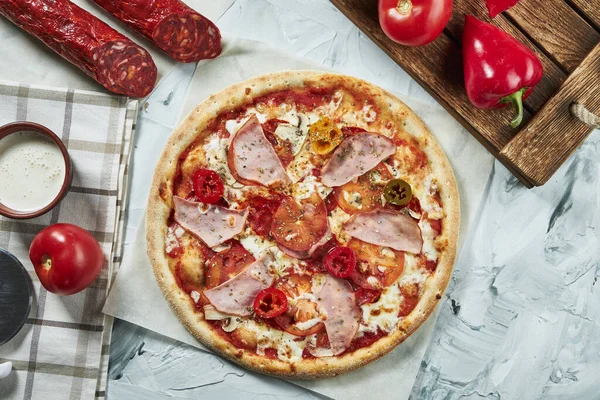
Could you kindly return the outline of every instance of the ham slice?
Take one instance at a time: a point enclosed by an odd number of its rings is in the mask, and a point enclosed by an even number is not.
[[[267,139],[264,133],[261,125],[256,115],[252,115],[245,124],[240,127],[231,141],[228,154],[229,160],[229,167],[236,178],[240,178],[241,182],[253,182],[268,187],[285,182],[290,180],[283,165],[272,145]]]
[[[324,283],[320,291],[316,294],[318,306],[326,313],[327,318],[324,322],[333,355],[338,355],[344,352],[348,347],[352,341],[358,330],[361,316],[360,308],[356,305],[354,292],[348,283],[344,280],[327,275]]]
[[[204,291],[203,293],[213,306],[219,311],[223,313],[241,316],[247,316],[252,314],[252,306],[255,299],[259,292],[271,286],[274,280],[273,276],[269,274],[269,266],[273,261],[273,257],[270,251],[266,251],[259,259],[247,267],[237,275],[226,282],[209,290]]]
[[[391,155],[395,153],[396,147],[390,139],[376,133],[362,132],[353,135],[344,140],[337,148],[332,156],[321,170],[322,179],[322,183],[330,187],[339,187],[368,172]]]
[[[174,217],[175,221],[185,229],[204,241],[210,247],[214,247],[232,238],[243,231],[248,214],[248,210],[231,210],[224,207],[189,201],[176,196],[173,199],[175,207],[175,212]]]
[[[389,210],[377,210],[369,213],[360,213],[355,215],[343,225],[344,229],[349,235],[365,242],[381,246],[385,246],[400,251],[404,251],[417,254],[421,252],[423,241],[420,229],[416,221],[409,216],[401,212]]]

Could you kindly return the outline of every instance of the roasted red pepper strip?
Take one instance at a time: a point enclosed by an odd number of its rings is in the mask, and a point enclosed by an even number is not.
[[[466,92],[472,104],[480,109],[487,109],[496,107],[501,108],[510,103],[514,104],[518,114],[511,124],[513,128],[519,127],[523,119],[523,102],[543,76],[543,67],[538,57],[528,48],[511,36],[497,27],[481,21],[471,16],[466,16],[463,38],[463,58]]]
[[[518,3],[521,0],[486,0],[486,4],[489,14],[491,18],[495,18],[499,14],[509,9]]]

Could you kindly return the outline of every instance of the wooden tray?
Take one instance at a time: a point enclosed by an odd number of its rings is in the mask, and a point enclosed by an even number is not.
[[[464,16],[468,14],[490,23],[484,0],[454,0],[454,13],[448,25],[440,37],[430,44],[422,47],[404,47],[388,39],[380,28],[377,16],[377,0],[330,0],[337,7],[423,87],[491,152],[528,187],[544,185],[591,132],[590,128],[572,116],[569,111],[570,104],[577,101],[596,114],[600,112],[600,0],[523,0],[513,8],[490,21],[514,36],[536,52],[544,65],[545,75],[525,104],[525,121],[520,130],[510,128],[509,123],[513,116],[513,110],[478,110],[471,105],[464,91],[461,46]]]

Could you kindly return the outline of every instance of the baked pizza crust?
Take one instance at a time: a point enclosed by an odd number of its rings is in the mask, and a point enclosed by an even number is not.
[[[156,168],[149,196],[146,223],[148,254],[158,284],[173,311],[186,327],[201,343],[227,359],[259,373],[298,379],[309,379],[336,376],[366,365],[389,352],[417,330],[431,314],[441,298],[450,278],[455,257],[459,231],[460,217],[459,196],[452,168],[445,154],[423,121],[406,105],[390,93],[361,79],[342,75],[312,71],[291,71],[265,75],[237,84],[211,96],[195,108],[175,130],[168,141]],[[427,280],[416,308],[401,323],[396,331],[378,340],[371,345],[341,356],[307,359],[292,364],[260,356],[250,351],[239,349],[216,333],[204,319],[202,312],[195,309],[188,295],[178,286],[170,269],[165,253],[165,242],[167,231],[167,221],[171,213],[173,190],[172,180],[175,174],[179,156],[197,138],[198,132],[205,131],[204,127],[222,112],[229,110],[269,92],[304,86],[326,86],[342,82],[344,86],[368,90],[371,99],[382,109],[388,109],[395,114],[401,116],[404,130],[428,144],[423,148],[431,163],[434,176],[437,180],[445,214],[441,239],[447,242],[446,248],[440,254],[436,271]]]

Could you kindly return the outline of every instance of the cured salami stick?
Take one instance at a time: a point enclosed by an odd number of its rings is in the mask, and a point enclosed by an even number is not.
[[[21,28],[39,39],[57,53],[81,69],[110,91],[134,97],[143,97],[150,93],[154,87],[157,76],[157,68],[148,52],[94,16],[68,0],[0,0],[0,13]]]
[[[221,36],[218,28],[209,20],[179,0],[93,0],[99,5],[115,17],[154,43],[171,57],[176,60],[183,62],[196,62],[200,60],[214,58],[221,53]]]

